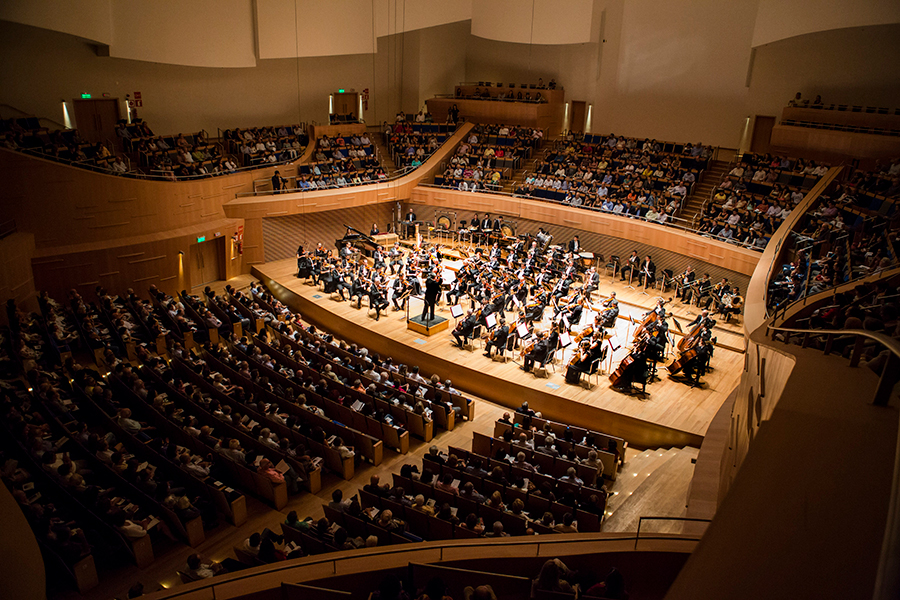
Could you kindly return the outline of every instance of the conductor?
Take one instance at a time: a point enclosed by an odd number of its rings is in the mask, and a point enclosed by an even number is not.
[[[441,283],[435,278],[434,274],[429,274],[426,280],[424,298],[425,302],[421,318],[422,321],[426,321],[426,315],[430,314],[427,320],[429,322],[435,318],[434,312],[436,303],[441,293]]]

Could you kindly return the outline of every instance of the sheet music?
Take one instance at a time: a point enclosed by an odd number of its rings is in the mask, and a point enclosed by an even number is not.
[[[517,326],[516,331],[519,337],[524,339],[529,335],[528,328],[526,324],[522,323]]]
[[[455,318],[460,318],[463,314],[463,310],[461,304],[457,304],[450,307],[451,316]]]
[[[496,326],[497,324],[497,319],[495,315],[493,314],[489,314],[486,318],[486,323],[488,328],[492,328]]]

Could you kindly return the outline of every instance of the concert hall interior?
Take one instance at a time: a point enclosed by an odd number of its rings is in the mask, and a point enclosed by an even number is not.
[[[0,320],[0,475],[0,595],[25,599],[494,599],[900,598],[900,446],[897,409],[900,345],[900,4],[881,0],[674,2],[643,0],[93,0],[0,2],[0,298],[7,306]]]

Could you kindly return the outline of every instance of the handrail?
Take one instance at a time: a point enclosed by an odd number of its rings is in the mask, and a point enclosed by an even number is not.
[[[528,197],[500,190],[490,190],[485,188],[477,190],[478,193],[500,195],[519,200],[523,199],[543,202],[575,208],[617,217],[641,221],[678,229],[692,234],[741,247],[761,253],[765,249],[746,242],[738,242],[733,239],[728,239],[707,233],[700,234],[690,226],[678,225],[672,221],[683,221],[688,224],[688,220],[680,217],[669,217],[665,223],[655,220],[649,220],[643,217],[618,215],[609,211],[605,211],[597,207],[575,206],[569,205],[564,202],[538,197]],[[456,189],[452,187],[438,185],[431,183],[419,183],[418,186],[442,189]]]
[[[655,520],[659,521],[664,520],[671,521],[704,522],[709,523],[713,520],[710,518],[684,517],[654,516],[640,516],[637,530],[635,536],[635,549],[637,549],[638,540],[640,539],[640,532],[644,521],[646,520],[650,521]]]
[[[171,182],[187,181],[212,178],[230,175],[273,167],[289,165],[297,162],[300,158],[274,163],[266,163],[238,168],[233,171],[222,171],[205,174],[170,177],[162,175],[154,175],[132,171],[121,173],[108,168],[82,161],[63,159],[45,153],[36,148],[20,148],[15,150],[0,148],[0,150],[7,150],[11,152],[24,154],[77,168],[109,175],[132,179]]]
[[[403,544],[378,548],[341,551],[284,561],[274,565],[260,566],[242,570],[232,575],[223,575],[151,594],[146,597],[156,600],[184,597],[194,597],[199,590],[210,589],[216,598],[216,588],[233,589],[234,583],[262,576],[265,586],[278,579],[277,585],[288,576],[294,584],[323,577],[321,566],[331,564],[332,576],[342,574],[341,565],[351,570],[342,573],[373,571],[381,570],[378,558],[407,553],[423,554],[430,550],[438,551],[437,559],[419,559],[419,562],[440,562],[444,560],[444,551],[456,548],[473,548],[496,549],[498,545],[519,546],[534,551],[527,556],[541,557],[543,548],[564,545],[568,553],[573,545],[585,545],[598,543],[638,541],[636,534],[557,534],[550,536],[526,537],[492,539],[444,540],[411,544]],[[700,537],[675,534],[657,534],[639,539],[646,541],[699,542]],[[278,573],[286,573],[279,578],[271,576]],[[249,588],[244,592],[260,591]],[[228,598],[234,594],[225,594]]]

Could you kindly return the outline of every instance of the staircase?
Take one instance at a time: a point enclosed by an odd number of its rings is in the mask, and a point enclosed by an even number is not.
[[[697,457],[699,449],[691,447],[648,450],[629,458],[613,486],[608,500],[606,517],[602,527],[604,532],[636,532],[640,516],[664,516],[679,517],[684,516],[688,492],[694,469],[693,460]],[[677,533],[681,531],[682,522],[675,521],[645,522],[649,532]]]
[[[375,145],[379,161],[388,178],[398,170],[387,147],[383,142],[383,137],[380,128],[376,127],[367,127],[367,132],[371,141]]]
[[[721,181],[728,169],[730,163],[718,160],[713,160],[709,162],[709,167],[703,172],[701,181],[695,184],[692,193],[686,200],[679,217],[690,222],[700,211],[705,201],[709,198],[711,193]]]
[[[539,161],[544,160],[549,153],[553,144],[552,140],[544,140],[542,146],[534,151],[533,157],[523,162],[523,166],[515,171],[510,178],[504,181],[502,192],[512,194],[517,186],[525,180],[527,173],[533,172],[535,164]]]

